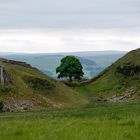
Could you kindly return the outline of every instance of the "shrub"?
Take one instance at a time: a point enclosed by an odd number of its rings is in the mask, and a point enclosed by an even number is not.
[[[0,94],[15,93],[15,89],[13,87],[7,86],[0,86]]]
[[[131,63],[126,63],[122,65],[117,67],[117,72],[127,76],[132,76],[137,73],[140,72],[140,65],[135,65]]]
[[[24,77],[24,79],[29,85],[29,86],[35,90],[52,90],[55,86],[55,85],[48,81],[48,80],[35,77],[29,76],[28,77]]]
[[[0,111],[2,111],[4,107],[4,104],[1,100],[0,102]]]

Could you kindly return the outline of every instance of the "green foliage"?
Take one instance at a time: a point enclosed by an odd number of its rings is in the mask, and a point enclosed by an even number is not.
[[[0,103],[0,110],[1,112],[4,107],[4,104],[1,100]]]
[[[2,94],[15,93],[16,92],[14,88],[11,86],[0,86],[0,94]]]
[[[58,78],[69,77],[70,81],[71,84],[72,78],[78,79],[81,79],[82,78],[84,74],[82,68],[83,70],[83,68],[79,60],[80,59],[75,58],[77,57],[71,56],[68,56],[64,57],[61,61],[61,62],[60,66],[56,69],[56,73],[59,73]]]
[[[55,85],[50,82],[46,79],[39,78],[30,76],[26,77],[24,77],[25,80],[30,86],[32,88],[35,90],[51,90],[56,87],[55,86]]]
[[[117,67],[117,72],[120,73],[121,73],[127,76],[132,76],[137,73],[140,72],[140,65],[136,65],[133,63],[131,63],[127,62],[129,63],[125,63],[122,65]]]

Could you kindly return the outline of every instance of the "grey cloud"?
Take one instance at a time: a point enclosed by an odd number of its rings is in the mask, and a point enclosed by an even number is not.
[[[54,28],[121,28],[119,29],[128,28],[140,28],[140,1],[138,0],[83,0],[0,0],[0,28],[17,28],[21,27],[25,28],[49,28],[47,27]]]

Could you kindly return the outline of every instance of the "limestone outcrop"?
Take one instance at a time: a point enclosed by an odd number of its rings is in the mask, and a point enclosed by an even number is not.
[[[0,65],[0,83],[1,85],[5,85],[11,83],[12,82],[10,77],[6,74],[6,72],[4,68],[4,66]]]

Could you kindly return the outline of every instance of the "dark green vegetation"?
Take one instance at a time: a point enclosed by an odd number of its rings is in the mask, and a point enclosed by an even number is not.
[[[128,62],[123,65],[117,67],[117,72],[127,76],[133,76],[138,73],[140,72],[140,64],[135,63],[137,64],[135,64],[131,62]]]
[[[84,75],[83,70],[83,68],[79,60],[79,59],[74,56],[68,56],[64,57],[61,61],[61,63],[59,67],[57,67],[56,72],[56,73],[60,73],[58,74],[58,78],[69,78],[70,80],[70,84],[71,84],[73,77],[76,81],[77,78],[78,80],[82,79],[83,75]]]
[[[16,60],[26,62],[37,68],[48,75],[54,78],[57,78],[56,71],[56,66],[57,68],[60,64],[60,60],[64,57],[68,55],[72,55],[77,56],[80,61],[82,64],[84,73],[85,73],[84,77],[87,78],[92,78],[114,62],[119,58],[123,56],[126,52],[120,52],[108,51],[104,51],[102,52],[87,52],[67,53],[49,54],[0,54],[1,57],[4,58]]]
[[[0,114],[0,137],[4,140],[13,140],[17,139],[28,140],[26,139],[33,140],[45,140],[43,139],[52,140],[105,140],[103,139],[112,140],[139,140],[140,136],[140,103],[132,103],[126,104],[122,103],[116,104],[104,104],[106,103],[96,104],[95,103],[84,108],[64,110],[36,112],[16,113],[6,113]]]
[[[133,97],[129,99],[135,100],[139,100],[140,98],[140,49],[138,49],[130,52],[126,55],[113,64],[100,76],[95,79],[97,80],[92,79],[86,82],[88,83],[88,84],[84,86],[77,87],[76,90],[89,96],[90,97],[96,96],[105,97],[109,97],[113,95],[118,95],[116,96],[123,95],[128,95],[131,97]]]
[[[2,112],[4,107],[4,104],[1,100],[0,102],[0,112]]]
[[[38,70],[23,62],[19,62],[15,61],[0,59],[0,65],[4,66],[5,75],[10,79],[10,83],[4,85],[0,85],[0,100],[4,102],[5,104],[9,109],[14,111],[19,110],[35,109],[40,108],[47,107],[47,108],[51,107],[58,108],[62,108],[76,106],[82,105],[88,102],[87,101],[84,97],[83,97],[66,86],[62,83],[51,78],[47,76]]]

